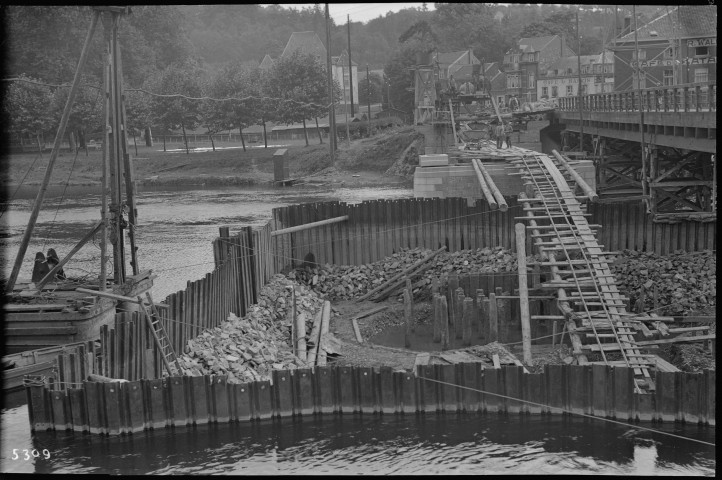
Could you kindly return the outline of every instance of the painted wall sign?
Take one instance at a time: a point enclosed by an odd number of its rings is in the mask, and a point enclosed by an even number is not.
[[[670,59],[662,60],[653,60],[643,61],[639,63],[640,68],[666,66],[672,66],[681,64],[686,65],[716,64],[717,57],[702,57],[700,58],[686,58],[679,61]],[[634,61],[629,63],[633,67],[638,67],[638,62]]]
[[[712,46],[716,46],[716,37],[710,37],[712,38],[707,38],[691,39],[687,40],[687,46],[690,47]]]

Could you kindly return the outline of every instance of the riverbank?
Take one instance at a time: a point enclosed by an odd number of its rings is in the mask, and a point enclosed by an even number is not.
[[[271,184],[274,179],[273,155],[280,147],[287,150],[285,157],[290,171],[290,177],[300,183],[349,187],[386,186],[410,186],[412,182],[413,168],[398,168],[399,164],[415,165],[417,161],[422,136],[411,127],[390,129],[367,139],[357,139],[350,142],[339,142],[335,162],[331,162],[328,143],[307,145],[303,142],[296,141],[289,145],[246,145],[245,151],[240,143],[216,141],[214,152],[211,145],[200,144],[190,145],[190,152],[186,153],[185,146],[167,143],[165,152],[162,143],[151,146],[129,146],[136,180],[139,185],[199,185],[210,186]],[[50,185],[100,186],[102,166],[102,152],[81,150],[77,153],[61,152],[54,166]],[[49,150],[40,155],[36,153],[15,154],[4,156],[4,168],[0,174],[0,184],[6,188],[41,185],[49,159]]]

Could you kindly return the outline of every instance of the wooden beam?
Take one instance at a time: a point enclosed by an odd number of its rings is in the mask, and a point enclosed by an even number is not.
[[[703,208],[689,201],[670,192],[668,192],[660,188],[655,188],[656,193],[672,199],[682,204],[691,208],[695,211],[704,212]]]
[[[343,215],[345,216],[336,217],[319,221],[296,226],[278,230],[272,231],[271,233],[271,237],[283,234],[292,233],[309,229],[330,224],[337,223],[345,221],[349,219],[349,215]]]
[[[582,190],[592,202],[596,202],[599,200],[599,196],[573,168],[568,163],[556,150],[552,150],[552,153],[572,177],[576,183],[580,186]]]
[[[489,204],[491,209],[497,209],[498,205],[488,186],[480,169],[478,164],[481,160],[474,158],[471,161],[483,194]]]
[[[387,287],[397,282],[405,276],[427,262],[446,249],[446,245],[442,247],[415,263],[390,279],[375,288],[356,300],[357,303],[366,299],[383,290]]]
[[[677,172],[683,168],[689,163],[696,159],[696,155],[690,155],[680,163],[678,163],[672,168],[659,176],[652,181],[653,183],[658,182],[664,179]],[[694,153],[699,153],[697,152],[691,152]]]
[[[491,176],[488,172],[483,165],[482,161],[478,161],[478,166],[482,173],[494,197],[497,201],[500,211],[504,212],[508,210],[508,206],[503,196],[498,188],[495,184]]]
[[[518,223],[515,225],[518,271],[519,279],[520,312],[522,332],[523,358],[524,363],[528,365],[532,365],[530,321],[530,317],[527,279],[525,246],[526,242],[525,231],[526,229],[524,224]]]

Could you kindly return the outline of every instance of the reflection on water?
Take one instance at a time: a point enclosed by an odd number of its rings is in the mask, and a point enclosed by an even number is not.
[[[630,427],[591,420],[546,416],[451,414],[380,416],[365,415],[323,416],[259,422],[199,426],[191,429],[165,429],[112,438],[68,433],[38,433],[32,440],[33,448],[52,451],[50,460],[38,459],[19,470],[45,473],[170,474],[492,474],[564,474],[575,473],[629,475],[714,475],[716,462],[714,448],[646,432],[631,436],[622,434]],[[715,430],[665,425],[664,430],[713,442]]]

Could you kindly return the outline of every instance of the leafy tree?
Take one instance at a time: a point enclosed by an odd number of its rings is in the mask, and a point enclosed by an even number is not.
[[[71,148],[76,147],[76,136],[78,140],[77,148],[85,146],[85,138],[87,133],[100,131],[102,127],[103,103],[102,82],[92,75],[82,75],[80,81],[80,86],[75,97],[70,113],[66,130]],[[59,124],[70,90],[69,88],[56,88],[53,97],[53,116],[55,124]]]
[[[405,111],[411,111],[413,108],[414,96],[413,92],[407,89],[412,86],[411,81],[411,77],[408,69],[416,65],[416,59],[419,52],[415,44],[401,49],[394,55],[384,67],[385,83],[387,86],[387,102],[390,107]]]
[[[380,75],[373,73],[375,74],[370,74],[368,80],[364,77],[359,80],[358,90],[359,92],[359,104],[362,105],[369,103],[378,103],[382,102],[382,99],[384,87],[384,80]]]
[[[153,113],[151,109],[151,98],[145,93],[135,90],[126,90],[124,93],[124,102],[128,129],[133,138],[137,153],[136,136],[145,129],[147,135],[150,135],[150,127],[153,121]],[[151,146],[150,139],[146,137],[146,145]]]
[[[191,61],[181,64],[172,64],[151,78],[149,85],[149,90],[160,95],[152,97],[151,106],[156,121],[167,129],[182,128],[187,153],[189,153],[186,134],[186,126],[193,129],[200,123],[200,101],[185,97],[199,98],[202,94],[202,87],[201,78],[203,74],[198,65]]]
[[[277,103],[276,119],[287,124],[302,122],[304,126],[304,134],[308,146],[308,135],[306,129],[306,120],[314,118],[322,112],[325,98],[327,94],[327,69],[313,54],[304,54],[296,50],[292,55],[278,59],[268,73],[265,83],[265,90],[268,96],[284,100]]]
[[[40,149],[41,145],[41,138],[53,125],[53,115],[52,111],[53,97],[49,87],[18,81],[10,83],[4,90],[2,106],[3,114],[8,126],[8,130],[22,136],[34,136]],[[32,81],[29,77],[20,76],[21,79]]]

